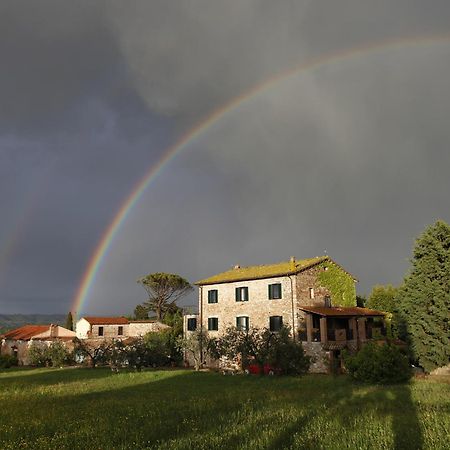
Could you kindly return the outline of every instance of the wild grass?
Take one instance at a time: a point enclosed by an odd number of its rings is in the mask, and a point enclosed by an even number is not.
[[[141,449],[145,448],[172,449],[375,449],[450,449],[450,385],[446,379],[416,380],[407,385],[391,386],[371,386],[355,385],[346,377],[316,376],[310,375],[302,378],[286,377],[224,376],[213,373],[196,373],[184,370],[166,371],[122,372],[117,374],[101,369],[62,369],[6,370],[0,373],[0,449]]]

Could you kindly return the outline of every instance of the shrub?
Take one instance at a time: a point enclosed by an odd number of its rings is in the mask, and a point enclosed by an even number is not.
[[[167,366],[171,362],[169,345],[170,337],[170,332],[164,331],[156,333],[154,332],[147,333],[144,338],[145,342],[148,352],[148,364],[152,366],[157,367]]]
[[[16,357],[12,355],[0,355],[0,369],[6,369],[18,365],[18,361]]]
[[[283,327],[278,333],[274,342],[269,360],[272,365],[282,370],[284,374],[297,375],[302,375],[308,372],[310,364],[310,357],[306,355],[300,342],[294,342],[289,333],[289,328]]]
[[[294,341],[291,336],[289,327],[282,327],[280,331],[276,332],[272,332],[266,328],[260,329],[256,328],[252,328],[248,331],[243,331],[239,330],[234,327],[229,327],[221,337],[209,341],[208,350],[209,354],[214,358],[225,357],[232,359],[240,357],[244,367],[250,364],[255,364],[259,366],[261,375],[264,373],[264,366],[268,364],[280,369],[285,374],[294,374],[299,375],[307,372],[310,364],[310,358],[305,355],[301,344]]]
[[[368,343],[355,355],[344,354],[344,359],[346,367],[352,378],[359,381],[371,383],[388,384],[406,382],[411,378],[412,374],[408,359],[397,347],[391,344],[378,345],[374,343]]]
[[[60,367],[66,364],[70,361],[70,356],[63,342],[55,339],[49,346],[33,342],[28,349],[28,357],[32,366],[47,366]]]
[[[28,350],[28,356],[31,366],[50,366],[50,358],[48,348],[47,346],[43,346],[35,342],[32,342]]]

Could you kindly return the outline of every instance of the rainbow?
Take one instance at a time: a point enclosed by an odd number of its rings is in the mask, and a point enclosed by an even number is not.
[[[390,49],[428,45],[450,41],[450,34],[440,35],[422,36],[387,40],[345,50],[335,53],[323,55],[279,73],[229,101],[214,111],[202,121],[183,135],[176,143],[166,150],[161,158],[145,175],[137,184],[120,207],[113,219],[104,232],[88,263],[73,301],[71,309],[73,312],[80,313],[86,303],[98,271],[106,257],[115,236],[127,218],[130,212],[139,201],[149,185],[169,162],[186,147],[202,135],[213,125],[225,116],[252,98],[265,92],[280,82],[310,70],[314,70],[327,65],[386,49]]]

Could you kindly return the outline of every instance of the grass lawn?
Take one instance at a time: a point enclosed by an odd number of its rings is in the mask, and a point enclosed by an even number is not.
[[[302,449],[450,449],[450,383],[443,379],[416,380],[409,385],[384,387],[355,385],[346,377],[316,376],[310,375],[302,378],[284,377],[226,376],[213,373],[195,373],[184,370],[168,371],[122,372],[114,375],[109,369],[58,369],[8,370],[0,371],[0,449],[76,448],[97,449],[135,449],[150,448],[173,449]]]

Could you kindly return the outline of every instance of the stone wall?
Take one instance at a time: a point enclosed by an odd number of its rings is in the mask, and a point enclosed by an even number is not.
[[[150,332],[159,332],[170,328],[171,327],[160,322],[151,321],[153,322],[145,321],[130,321],[128,327],[127,336],[135,337],[139,336],[143,336]]]
[[[305,342],[302,342],[302,345],[306,354],[311,357],[311,363],[309,372],[314,373],[329,373],[330,352],[323,350],[322,346],[320,342],[313,342],[309,343]]]

